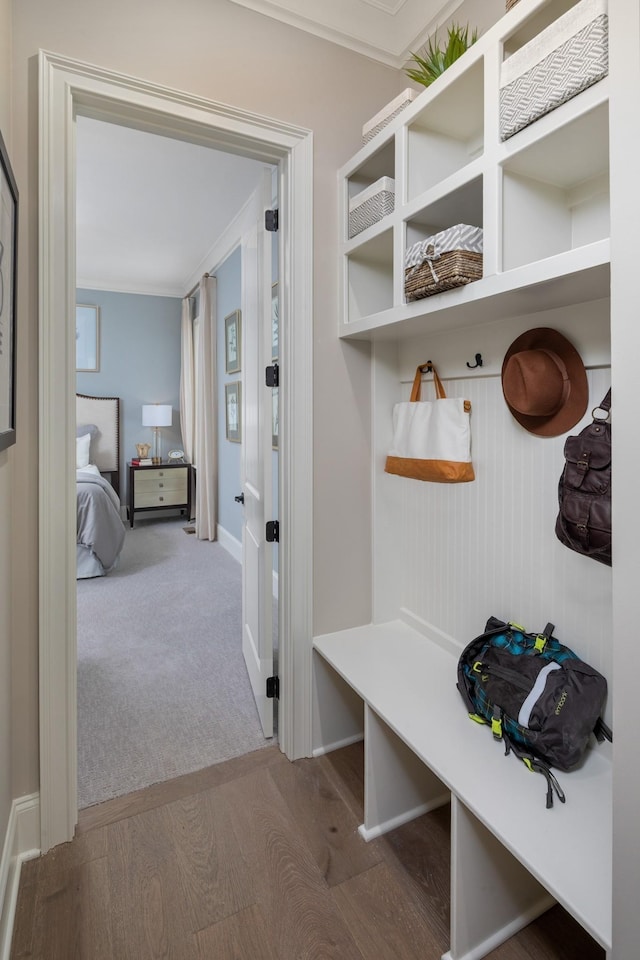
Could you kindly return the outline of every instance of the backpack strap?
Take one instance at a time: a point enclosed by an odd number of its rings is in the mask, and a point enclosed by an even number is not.
[[[555,791],[561,803],[566,803],[566,797],[556,778],[547,765],[541,761],[533,760],[531,763],[531,769],[544,775],[547,781],[547,786],[546,805],[547,809],[552,808],[553,804],[553,792]]]
[[[548,622],[544,630],[541,634],[536,635],[534,645],[534,649],[536,653],[542,653],[552,637],[555,625]]]
[[[611,389],[609,389],[603,400],[596,409],[600,409],[605,410],[608,414],[610,410],[611,404]]]
[[[549,765],[544,761],[523,750],[514,744],[513,740],[503,732],[503,737],[505,744],[505,756],[512,752],[524,763],[531,772],[537,772],[543,775],[547,783],[546,804],[546,808],[549,809],[553,807],[553,796],[554,791],[561,803],[566,803],[566,797],[557,779],[552,772]]]
[[[601,717],[599,717],[595,725],[593,732],[598,742],[601,743],[606,740],[611,743],[613,742],[613,736],[611,728],[607,725]]]

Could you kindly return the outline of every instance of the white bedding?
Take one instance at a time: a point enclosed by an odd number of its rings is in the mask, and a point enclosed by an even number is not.
[[[81,473],[91,473],[96,476],[100,476],[100,472],[97,466],[93,464],[87,464],[86,466],[77,469],[77,477]]]
[[[120,501],[112,486],[104,479],[96,466],[90,465],[77,469],[77,574],[78,579],[105,575],[115,567],[125,539],[125,529],[120,516]]]

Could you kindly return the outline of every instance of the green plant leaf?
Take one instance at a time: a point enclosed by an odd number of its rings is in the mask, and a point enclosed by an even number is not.
[[[477,40],[478,35],[477,30],[473,31],[469,40],[469,29],[468,24],[464,27],[454,23],[448,28],[446,42],[444,48],[438,43],[437,34],[429,39],[424,49],[418,53],[412,51],[410,65],[404,68],[406,75],[412,80],[425,86],[429,86]]]

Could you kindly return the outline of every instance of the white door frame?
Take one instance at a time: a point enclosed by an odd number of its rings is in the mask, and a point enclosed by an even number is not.
[[[280,280],[283,384],[280,391],[281,429],[280,501],[281,505],[280,579],[279,743],[289,760],[311,754],[312,533],[312,200],[312,135],[310,131],[44,51],[39,52],[40,83],[39,200],[39,510],[40,811],[42,852],[73,837],[77,816],[76,563],[75,424],[75,339],[72,320],[75,304],[75,116],[81,114],[220,148],[279,166],[281,239],[280,248]]]

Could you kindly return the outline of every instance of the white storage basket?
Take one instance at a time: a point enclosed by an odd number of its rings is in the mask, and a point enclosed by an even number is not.
[[[504,61],[501,68],[500,91],[500,136],[504,141],[537,119],[578,94],[608,74],[608,31],[607,0],[582,0],[531,41]]]
[[[395,204],[395,181],[391,178],[383,177],[351,199],[349,203],[349,228],[348,233],[350,239],[380,220],[385,216],[393,212]]]
[[[407,88],[389,103],[363,126],[362,135],[363,144],[367,143],[413,101],[418,94],[411,88]]]

